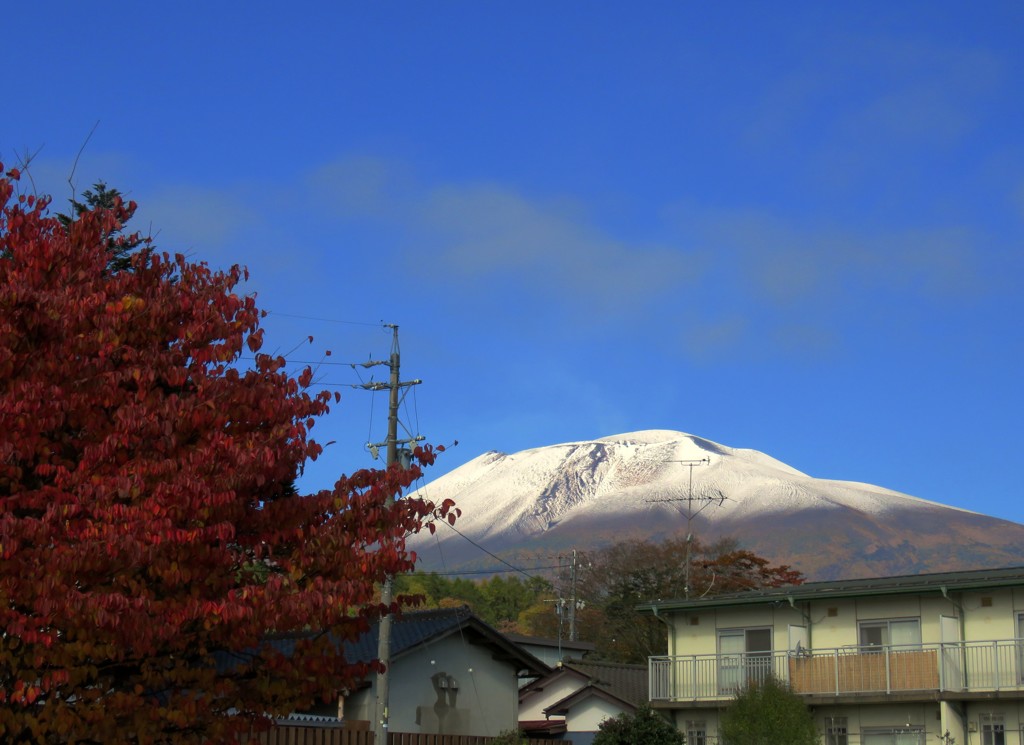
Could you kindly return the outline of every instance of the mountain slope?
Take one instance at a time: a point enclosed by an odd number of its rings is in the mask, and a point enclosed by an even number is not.
[[[648,430],[594,440],[540,447],[510,455],[489,451],[425,487],[422,493],[432,501],[452,497],[463,512],[455,531],[439,526],[436,536],[420,535],[409,541],[426,570],[494,567],[496,562],[462,536],[517,564],[534,562],[571,549],[593,549],[625,539],[641,538],[655,541],[692,532],[708,542],[722,536],[736,537],[741,545],[776,562],[789,563],[814,579],[885,575],[1024,564],[1024,526],[866,484],[813,478],[757,450],[730,448],[680,431]]]

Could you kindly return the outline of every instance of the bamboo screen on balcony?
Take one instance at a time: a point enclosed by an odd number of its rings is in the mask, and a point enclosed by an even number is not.
[[[939,679],[936,652],[932,650],[846,654],[829,656],[794,657],[789,660],[790,683],[793,691],[805,694],[903,691],[939,689]]]

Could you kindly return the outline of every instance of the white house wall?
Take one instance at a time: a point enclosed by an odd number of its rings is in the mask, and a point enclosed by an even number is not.
[[[390,680],[390,706],[389,729],[394,732],[422,733],[439,733],[442,721],[435,709],[438,698],[431,677],[442,672],[455,678],[458,684],[454,710],[440,710],[444,718],[444,734],[495,736],[504,731],[517,729],[518,719],[518,687],[515,670],[512,665],[491,659],[493,652],[488,648],[463,642],[462,637],[455,635],[404,655],[393,662],[393,670]],[[345,718],[373,721],[377,680],[373,677],[371,687],[349,698],[345,703]]]
[[[577,691],[586,684],[586,679],[572,674],[566,674],[556,679],[539,691],[533,692],[525,698],[519,711],[519,719],[526,721],[537,721],[546,719],[544,709],[564,699]],[[552,719],[563,719],[559,716],[553,716]]]
[[[566,718],[567,730],[571,732],[593,732],[597,731],[601,723],[607,719],[614,718],[624,712],[623,708],[600,698],[593,696],[585,700],[581,701],[571,708]]]

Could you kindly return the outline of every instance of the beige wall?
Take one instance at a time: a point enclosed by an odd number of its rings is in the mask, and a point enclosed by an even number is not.
[[[971,702],[966,705],[963,718],[950,710],[951,705],[943,703],[882,704],[860,706],[822,706],[813,708],[813,716],[819,731],[823,734],[829,717],[846,717],[850,745],[861,743],[861,731],[865,729],[899,727],[908,724],[925,728],[925,743],[938,743],[941,735],[948,730],[958,745],[981,745],[980,714],[1001,714],[1004,718],[1007,745],[1024,745],[1024,740],[1020,734],[1024,718],[1024,702],[994,700]],[[674,723],[679,731],[684,731],[687,720],[706,721],[708,736],[717,736],[719,717],[724,710],[715,708],[674,710]]]
[[[920,618],[922,643],[942,642],[940,620],[943,615],[962,620],[962,633],[965,641],[1011,639],[1017,636],[1017,615],[1024,612],[1024,590],[1003,590],[971,592],[946,598],[939,595],[917,596],[890,596],[847,599],[823,599],[799,604],[794,608],[787,604],[741,608],[713,608],[697,612],[674,613],[670,617],[674,631],[668,653],[679,655],[717,654],[717,632],[722,629],[768,627],[773,628],[773,649],[781,651],[789,648],[789,625],[809,626],[810,648],[819,649],[858,645],[858,628],[861,621],[908,618]],[[836,615],[829,616],[830,608]]]
[[[962,599],[965,621],[964,628],[965,640],[969,641],[1012,638],[1016,637],[1016,618],[1018,613],[1024,612],[1024,590],[1019,589],[994,592],[974,592],[964,593]],[[983,604],[988,598],[992,605],[987,607]]]
[[[1018,636],[1018,616],[1024,612],[1024,588],[951,593],[948,598],[938,594],[870,597],[850,599],[820,598],[793,607],[786,603],[745,608],[717,608],[671,615],[673,634],[670,652],[679,655],[717,655],[718,632],[724,629],[770,627],[775,652],[789,649],[789,625],[808,626],[811,649],[840,648],[859,644],[858,626],[863,621],[906,618],[920,618],[922,643],[928,644],[941,642],[941,617],[954,617],[964,641],[1012,640]],[[850,744],[859,743],[865,729],[900,727],[908,724],[925,728],[925,742],[936,742],[947,729],[959,745],[981,745],[981,714],[1002,715],[1008,745],[1023,745],[1024,702],[1011,698],[961,703],[889,703],[869,705],[824,706],[813,709],[815,720],[823,733],[828,716],[846,717]],[[705,721],[709,735],[717,735],[719,716],[728,702],[703,709],[680,709],[673,712],[677,727],[683,731],[688,720]]]

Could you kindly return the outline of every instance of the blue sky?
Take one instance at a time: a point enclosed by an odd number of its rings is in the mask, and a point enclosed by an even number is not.
[[[244,263],[267,318],[268,349],[299,360],[360,361],[387,356],[390,338],[379,321],[400,324],[403,377],[424,379],[402,408],[403,423],[435,444],[458,442],[433,471],[436,477],[487,450],[513,450],[650,428],[679,429],[732,446],[759,449],[813,476],[868,482],[1021,522],[1024,223],[1024,6],[1019,3],[548,3],[520,2],[263,3],[18,3],[4,11],[6,68],[0,159],[9,165],[30,156],[35,188],[63,200],[102,178],[141,204],[134,226],[153,230],[159,246],[220,267]],[[314,431],[331,446],[303,480],[308,489],[328,485],[341,473],[372,464],[363,443],[385,438],[386,397],[343,387],[370,378],[344,365],[323,365],[317,375],[345,398]]]

